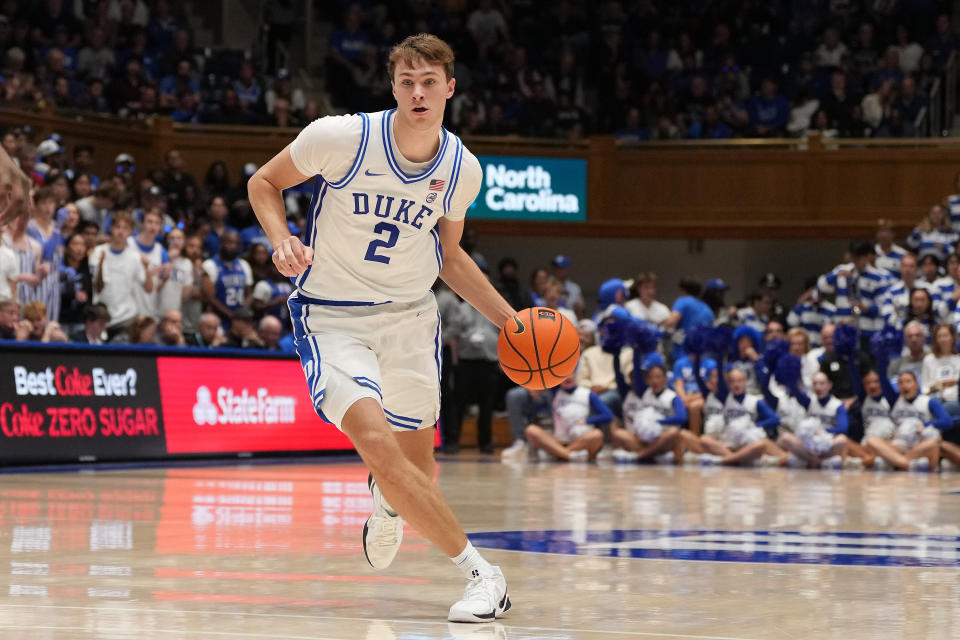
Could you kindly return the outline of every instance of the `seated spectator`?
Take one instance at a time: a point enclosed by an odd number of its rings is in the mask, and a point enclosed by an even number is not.
[[[262,348],[268,350],[281,350],[279,343],[284,333],[284,326],[279,319],[270,315],[266,315],[260,321],[258,327],[258,334],[263,344]]]
[[[577,385],[576,376],[572,375],[563,381],[554,393],[552,408],[553,420],[553,433],[548,432],[536,424],[530,424],[526,427],[525,434],[530,446],[537,450],[539,458],[544,461],[556,459],[567,461],[582,461],[593,460],[603,445],[603,431],[597,427],[613,420],[613,415],[597,395],[586,388]]]
[[[89,259],[94,291],[94,302],[102,302],[106,305],[111,317],[108,333],[111,339],[128,329],[130,324],[137,316],[136,288],[151,294],[155,286],[152,274],[147,268],[148,260],[135,249],[129,246],[127,241],[133,229],[133,218],[127,211],[119,211],[114,216],[110,227],[110,242],[96,246]]]
[[[157,322],[153,317],[147,316],[138,316],[130,322],[125,332],[119,334],[109,341],[112,344],[151,345],[156,344],[157,338]]]
[[[111,319],[109,311],[104,303],[95,303],[93,304],[87,304],[83,309],[83,328],[73,334],[70,337],[73,342],[85,344],[96,345],[105,344],[107,340],[107,329]]]
[[[729,127],[721,120],[719,111],[715,105],[711,104],[704,109],[702,119],[695,122],[690,126],[687,132],[687,137],[694,139],[728,139],[733,137],[733,133]]]
[[[603,350],[599,344],[594,344],[595,324],[590,320],[580,320],[578,325],[580,336],[581,351],[579,364],[576,373],[578,385],[589,389],[598,395],[617,417],[622,417],[621,400],[616,383],[613,360],[615,356]],[[624,347],[620,354],[620,366],[627,376],[631,374],[633,363],[632,348]]]
[[[175,73],[164,77],[159,86],[159,97],[161,108],[171,110],[182,104],[182,96],[187,95],[192,95],[194,104],[200,92],[199,85],[193,76],[192,62],[187,58],[182,58],[177,63]]]
[[[789,102],[778,90],[777,81],[772,77],[767,77],[762,80],[760,93],[749,100],[747,104],[747,109],[754,134],[760,137],[770,137],[782,135],[788,120],[790,108]]]
[[[48,320],[46,306],[42,301],[33,301],[23,307],[23,319],[18,330],[18,340],[24,340],[44,342],[69,342],[68,338],[57,321]]]
[[[255,328],[253,311],[245,307],[234,310],[228,334],[223,342],[218,346],[222,347],[246,349],[249,348],[263,348],[264,343],[258,334]]]
[[[535,425],[545,430],[552,430],[553,425],[552,406],[553,392],[549,390],[544,391],[532,389],[528,390],[522,387],[515,387],[507,393],[507,403],[508,409],[514,409],[510,413],[510,421],[512,444],[501,452],[501,459],[504,461],[525,459],[532,450],[526,439],[526,430],[529,425]],[[518,428],[515,427],[515,417]]]
[[[932,285],[919,277],[917,260],[913,253],[906,253],[901,260],[901,278],[890,283],[883,297],[881,311],[886,324],[899,328],[903,327],[908,321],[914,291],[920,289],[928,290],[936,308],[940,307],[942,303],[939,293]]]
[[[924,287],[917,287],[910,291],[910,304],[900,326],[914,322],[918,322],[923,328],[927,345],[931,342],[933,330],[938,323],[938,310],[937,305],[929,289]]]
[[[20,273],[18,254],[4,243],[0,241],[0,302],[5,302],[10,300],[17,301],[18,297],[18,284]]]
[[[894,95],[893,89],[894,83],[892,79],[885,79],[880,82],[871,93],[867,94],[862,100],[860,105],[863,115],[863,120],[871,127],[877,129],[883,121],[888,118],[893,107]]]
[[[918,384],[922,384],[923,380],[922,375],[923,362],[928,352],[927,347],[926,332],[923,325],[919,322],[908,322],[903,329],[904,347],[907,353],[891,362],[889,368],[889,376],[896,379],[902,373],[907,372],[911,373]]]
[[[89,33],[87,45],[78,52],[77,70],[84,78],[95,78],[106,80],[115,64],[115,53],[108,45],[105,31],[99,27],[94,27]]]
[[[553,277],[557,279],[562,285],[562,289],[561,306],[571,310],[575,313],[574,322],[576,317],[584,316],[584,302],[581,287],[575,282],[570,279],[570,274],[571,262],[567,256],[563,255],[558,255],[553,258],[552,265]]]
[[[251,307],[258,316],[271,316],[277,318],[283,326],[287,326],[290,320],[289,309],[287,305],[287,300],[294,290],[294,286],[288,278],[279,273],[271,261],[268,266],[266,277],[258,281],[252,290]]]
[[[165,346],[173,346],[177,347],[186,345],[186,341],[183,332],[183,322],[182,315],[179,311],[173,310],[167,310],[162,313],[158,326],[156,338],[156,343]]]
[[[222,333],[222,326],[219,316],[213,313],[205,313],[200,316],[195,332],[190,333],[185,336],[186,341],[189,346],[204,347],[208,348],[221,346],[225,339]]]
[[[20,305],[13,299],[0,300],[0,340],[18,340],[17,331],[20,320]]]
[[[533,306],[544,306],[544,298],[548,282],[550,277],[546,269],[537,266],[532,272],[530,278],[531,287],[528,292],[530,298]]]
[[[737,311],[736,307],[726,305],[725,298],[726,291],[729,290],[729,286],[722,278],[713,278],[708,280],[704,286],[702,300],[710,309],[714,314],[715,318],[713,324],[717,326],[732,323]]]
[[[837,29],[829,28],[824,31],[822,44],[817,48],[815,53],[817,66],[834,68],[839,67],[843,58],[848,54],[848,50],[846,46],[840,39],[840,35]]]

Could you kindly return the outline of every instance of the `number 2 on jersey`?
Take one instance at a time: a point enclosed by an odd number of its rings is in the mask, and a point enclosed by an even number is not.
[[[365,260],[389,264],[391,257],[377,254],[378,248],[389,249],[395,246],[397,242],[399,234],[399,230],[396,225],[385,222],[380,222],[374,228],[374,232],[379,235],[385,232],[389,235],[386,240],[378,239],[371,241],[365,255]]]

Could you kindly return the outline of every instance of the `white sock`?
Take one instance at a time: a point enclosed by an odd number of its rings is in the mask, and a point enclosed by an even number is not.
[[[469,580],[477,577],[482,573],[486,574],[491,572],[493,567],[485,560],[468,540],[464,549],[458,556],[449,558],[461,571],[465,578]]]

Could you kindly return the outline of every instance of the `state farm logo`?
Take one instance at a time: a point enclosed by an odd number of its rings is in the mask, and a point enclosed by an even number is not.
[[[245,388],[238,394],[232,388],[218,387],[215,405],[210,388],[201,385],[197,390],[197,401],[193,408],[193,417],[197,426],[221,424],[293,424],[296,420],[296,401],[295,397],[271,395],[266,388],[258,388],[253,395]]]

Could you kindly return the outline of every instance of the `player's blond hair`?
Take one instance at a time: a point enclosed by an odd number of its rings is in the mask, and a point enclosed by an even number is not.
[[[424,33],[414,35],[409,36],[393,47],[388,57],[387,70],[392,82],[397,65],[402,62],[413,68],[417,62],[443,66],[447,81],[454,76],[454,54],[452,48],[444,41],[435,35]]]

